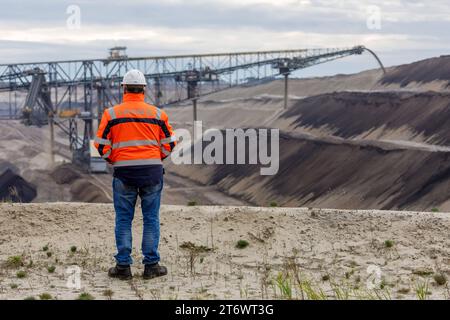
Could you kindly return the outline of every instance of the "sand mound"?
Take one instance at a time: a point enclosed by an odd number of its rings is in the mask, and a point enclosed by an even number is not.
[[[30,202],[35,198],[37,194],[35,186],[32,185],[26,181],[20,176],[16,174],[10,169],[6,169],[0,176],[0,201],[8,201],[25,203]]]
[[[79,179],[72,183],[70,190],[73,196],[73,201],[85,202],[94,203],[109,203],[110,199],[106,195],[103,190],[102,190],[97,186],[90,181],[86,179]]]
[[[71,163],[59,165],[50,172],[50,175],[55,182],[60,185],[68,185],[70,192],[72,201],[94,203],[109,203],[111,201],[102,189],[91,181],[91,177],[80,172],[78,168]]]
[[[64,164],[59,166],[52,170],[50,174],[53,179],[54,179],[56,183],[61,184],[69,184],[82,177],[78,169],[75,168],[73,164]]]

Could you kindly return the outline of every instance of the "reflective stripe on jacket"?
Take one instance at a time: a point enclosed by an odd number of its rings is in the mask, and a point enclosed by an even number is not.
[[[122,104],[105,110],[103,114],[95,140],[95,145],[102,157],[116,167],[125,166],[145,165],[162,164],[163,159],[169,156],[176,144],[176,140],[171,126],[168,121],[168,115],[162,110],[144,102],[144,94],[125,93]]]

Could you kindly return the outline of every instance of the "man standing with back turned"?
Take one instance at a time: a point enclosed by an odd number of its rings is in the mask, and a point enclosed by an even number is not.
[[[147,279],[167,275],[167,268],[159,265],[160,258],[158,250],[160,234],[159,212],[161,193],[163,186],[163,171],[162,160],[168,157],[176,144],[176,140],[166,113],[158,108],[144,102],[146,82],[144,74],[138,70],[131,70],[125,74],[122,84],[124,90],[123,103],[108,109],[103,114],[95,141],[95,145],[102,157],[114,166],[113,192],[114,206],[116,214],[115,225],[115,234],[117,250],[116,259],[116,266],[110,269],[108,273],[110,277],[126,280],[131,279],[132,275],[130,266],[133,262],[131,257],[132,247],[132,225],[137,197],[141,198],[144,229],[143,230],[142,246],[143,262],[145,266],[143,277]]]

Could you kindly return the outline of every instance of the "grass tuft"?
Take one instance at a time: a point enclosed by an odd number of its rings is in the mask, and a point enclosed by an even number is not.
[[[433,274],[433,271],[428,269],[416,269],[418,270],[414,270],[412,273],[419,276],[424,277],[425,277],[429,276]]]
[[[436,273],[433,277],[434,281],[440,286],[442,286],[446,284],[447,283],[447,279],[445,275],[441,273]]]
[[[103,291],[103,296],[104,296],[111,300],[113,295],[114,295],[114,293],[111,289],[107,289]]]
[[[194,251],[199,253],[212,251],[212,249],[202,245],[197,245],[189,241],[190,242],[183,242],[180,246],[181,249],[189,250],[190,251]]]
[[[88,293],[84,292],[82,293],[78,296],[77,300],[95,300],[95,297]]]
[[[47,293],[43,293],[39,295],[40,300],[51,300],[54,298],[50,295],[52,294]]]
[[[21,270],[22,271],[18,271],[16,274],[17,278],[21,279],[26,277],[27,275],[27,273],[26,272]]]
[[[8,258],[6,262],[6,266],[12,268],[18,268],[24,265],[23,257],[21,256],[12,256]]]
[[[239,249],[243,249],[249,246],[249,242],[246,240],[242,240],[242,239],[238,241],[237,242],[235,246],[235,247]]]
[[[394,245],[394,241],[392,240],[385,240],[384,244],[386,248],[392,248]]]
[[[187,251],[188,253],[188,266],[191,273],[193,276],[195,273],[195,264],[199,256],[199,255],[204,254],[213,250],[214,249],[201,245],[197,245],[191,242],[183,242],[180,246],[180,248]]]
[[[277,287],[280,292],[281,298],[283,299],[287,299],[291,300],[292,298],[292,285],[291,280],[288,276],[282,275],[284,274],[280,272],[276,278],[275,281]]]
[[[419,300],[427,300],[429,294],[429,290],[428,279],[427,281],[416,284],[416,295]]]

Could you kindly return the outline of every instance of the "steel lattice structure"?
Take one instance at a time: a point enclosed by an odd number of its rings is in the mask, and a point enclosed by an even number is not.
[[[186,55],[141,57],[113,57],[102,59],[74,60],[38,62],[11,64],[0,64],[0,92],[9,92],[10,118],[22,118],[24,108],[29,108],[29,112],[35,122],[44,121],[32,115],[35,109],[46,117],[48,116],[69,135],[72,148],[84,152],[88,149],[89,141],[93,133],[92,120],[99,118],[104,109],[118,103],[121,99],[120,80],[129,69],[138,69],[144,72],[148,83],[146,95],[148,101],[160,107],[189,99],[194,101],[194,117],[198,97],[234,86],[275,78],[284,74],[286,81],[286,95],[287,100],[287,76],[293,71],[353,55],[359,55],[366,51],[370,52],[377,60],[383,70],[381,62],[373,52],[362,45],[348,48],[302,49],[293,50]],[[71,120],[69,126],[64,125],[64,120],[57,118],[60,110],[79,108],[81,113]],[[13,92],[27,91],[27,96],[24,107],[13,103]],[[83,139],[78,137],[76,118],[83,120],[85,125]]]

